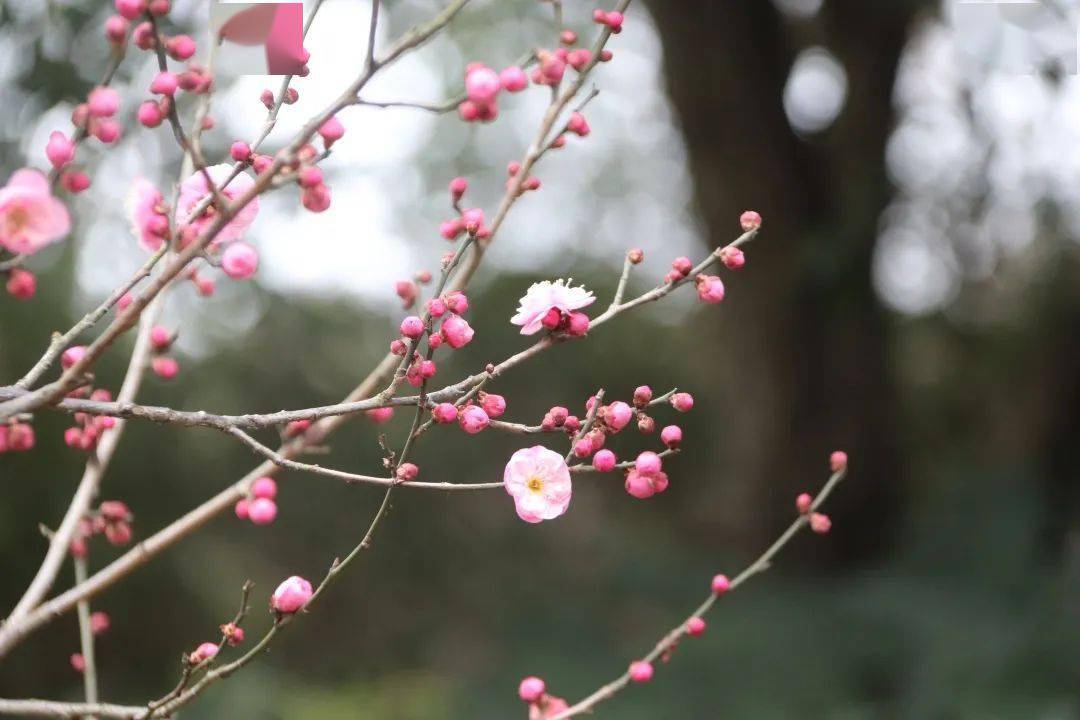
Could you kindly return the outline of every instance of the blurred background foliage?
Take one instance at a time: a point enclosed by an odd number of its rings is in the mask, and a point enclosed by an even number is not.
[[[770,573],[723,602],[702,639],[684,643],[652,684],[627,691],[596,714],[617,717],[1080,719],[1080,492],[1080,306],[1073,136],[1054,134],[1054,122],[1079,126],[1076,77],[1053,72],[1014,79],[930,63],[949,38],[948,12],[934,3],[787,0],[735,3],[661,0],[634,7],[590,118],[597,135],[541,167],[545,187],[507,227],[471,295],[476,341],[440,362],[438,379],[454,379],[525,346],[506,320],[529,283],[569,271],[607,299],[624,248],[646,247],[638,290],[657,280],[676,253],[703,253],[733,237],[739,211],[754,206],[767,224],[719,310],[678,301],[617,321],[584,342],[556,348],[497,381],[515,420],[536,422],[553,403],[577,408],[598,387],[625,399],[639,383],[694,392],[696,410],[677,419],[687,438],[685,452],[670,461],[671,490],[647,503],[629,499],[615,477],[581,479],[566,517],[534,528],[519,522],[506,495],[400,492],[371,552],[259,662],[212,690],[183,714],[195,718],[499,718],[522,714],[514,691],[520,676],[539,673],[556,694],[575,699],[617,674],[698,602],[712,573],[742,568],[790,521],[794,494],[819,487],[829,450],[842,446],[852,455],[852,476],[831,502],[832,534],[797,539]],[[198,301],[187,285],[174,292],[168,318],[182,332],[182,375],[172,384],[148,380],[143,401],[230,413],[336,402],[381,355],[400,314],[390,294],[393,281],[446,251],[432,231],[445,210],[445,179],[468,170],[478,202],[492,207],[506,159],[519,155],[538,114],[527,105],[490,128],[463,128],[451,117],[417,130],[402,113],[369,120],[411,138],[408,174],[396,157],[331,163],[336,219],[307,232],[294,195],[268,202],[255,229],[266,265],[252,284],[221,283],[214,299]],[[263,598],[287,574],[315,577],[356,542],[381,498],[374,490],[287,472],[282,475],[279,518],[265,529],[224,516],[94,601],[114,619],[98,648],[103,697],[134,704],[169,690],[181,658],[234,613],[244,579],[257,583],[249,638],[268,624]],[[0,4],[0,66],[7,109],[0,115],[0,156],[5,172],[42,161],[39,142],[95,82],[103,2]],[[0,377],[13,380],[38,358],[49,328],[64,328],[140,261],[118,210],[127,185],[97,175],[93,192],[75,204],[82,232],[34,257],[40,292],[30,304],[4,300],[0,314]],[[104,496],[129,502],[143,538],[251,469],[251,453],[217,433],[132,423],[106,477]],[[1,606],[12,607],[45,551],[36,525],[57,523],[85,459],[61,445],[66,416],[45,412],[36,417],[37,450],[0,458]],[[550,33],[546,5],[477,2],[402,80],[383,84],[381,98],[450,93],[461,71],[446,55],[505,64]],[[75,617],[68,614],[22,645],[0,666],[0,696],[79,699],[82,684],[66,660],[77,648]],[[522,438],[436,428],[416,450],[424,478],[460,482],[494,480]],[[175,153],[164,136],[130,128],[124,145],[108,155],[81,149],[101,173],[174,175]],[[354,420],[333,436],[323,464],[364,472],[379,467],[378,433],[400,443],[409,419],[401,412],[387,427]],[[438,4],[387,2],[388,38]],[[118,386],[126,360],[120,347],[99,366],[99,385]],[[391,208],[391,228],[341,214],[350,206]],[[227,95],[222,129],[206,138],[219,153],[238,135]],[[150,71],[133,57],[119,77],[137,98]],[[203,4],[176,2],[175,21],[195,34]],[[999,123],[1033,94],[1044,104],[1027,122]],[[573,24],[584,33],[591,6],[565,0]],[[617,438],[616,452],[627,456],[648,442],[635,435]],[[295,218],[288,254],[272,238]],[[262,118],[251,92],[222,82],[244,94],[244,113]],[[95,545],[92,566],[106,565],[117,551]],[[362,144],[369,127],[354,117],[349,136]],[[364,2],[328,0],[330,7],[366,12]],[[957,142],[935,123],[947,117]]]

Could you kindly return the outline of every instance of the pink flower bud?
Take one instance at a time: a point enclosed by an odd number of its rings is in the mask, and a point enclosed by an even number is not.
[[[304,607],[313,595],[312,585],[305,579],[298,576],[292,576],[281,583],[272,595],[270,605],[272,610],[282,614],[292,614]]]
[[[276,503],[271,499],[263,497],[257,497],[251,501],[248,510],[248,517],[253,524],[260,526],[271,524],[275,520],[278,510]]]
[[[827,534],[830,530],[832,525],[831,520],[827,515],[819,513],[812,513],[810,516],[810,526],[813,532],[820,534]]]
[[[661,432],[661,440],[669,449],[676,449],[681,445],[682,439],[682,432],[680,427],[676,425],[670,425],[663,428]]]
[[[132,34],[133,43],[139,48],[143,50],[149,50],[155,47],[157,39],[153,26],[148,21],[139,23],[135,28]]]
[[[228,623],[220,626],[220,630],[225,638],[228,645],[235,647],[243,643],[245,638],[245,633],[243,628],[233,623]]]
[[[176,377],[179,371],[179,365],[177,361],[171,357],[159,356],[153,359],[151,363],[151,369],[156,375],[165,380],[170,380]]]
[[[156,102],[152,101],[146,101],[139,105],[137,112],[137,117],[139,122],[146,127],[151,128],[158,127],[162,122],[164,118],[164,114]]]
[[[556,308],[550,308],[541,320],[541,324],[545,329],[553,331],[557,329],[561,325],[563,320],[562,313]]]
[[[273,164],[273,158],[267,155],[258,154],[252,160],[252,166],[257,174],[262,174],[268,171]]]
[[[456,201],[460,199],[465,193],[468,187],[468,181],[463,177],[454,177],[449,184],[449,188],[452,198]]]
[[[166,44],[166,50],[170,56],[179,61],[184,61],[193,57],[197,49],[195,41],[189,35],[178,35],[169,39]]]
[[[632,681],[638,683],[644,683],[649,681],[653,678],[654,670],[652,664],[646,661],[636,661],[630,664],[629,674]]]
[[[81,653],[74,653],[70,656],[69,660],[71,667],[78,673],[83,673],[86,668],[86,663],[84,657]]]
[[[208,642],[204,642],[197,647],[196,650],[189,654],[188,659],[189,663],[193,665],[197,665],[207,660],[214,658],[218,653],[219,649],[216,643]]]
[[[230,155],[232,159],[238,162],[248,162],[251,157],[251,150],[249,144],[243,141],[235,141],[230,148]]]
[[[805,514],[809,512],[812,506],[813,500],[812,496],[807,493],[800,493],[796,499],[796,508],[800,514]]]
[[[468,72],[465,79],[465,89],[468,99],[478,105],[490,104],[495,99],[501,89],[501,83],[500,76],[492,69],[485,67],[479,67]]]
[[[311,166],[302,169],[298,175],[298,182],[302,188],[312,188],[317,186],[323,184],[323,173],[321,169],[317,167]]]
[[[82,431],[77,427],[69,427],[64,432],[64,441],[66,446],[76,449],[80,449],[82,441]]]
[[[175,93],[178,87],[178,79],[174,73],[167,71],[161,71],[155,77],[151,83],[150,88],[150,92],[156,94],[171,96]]]
[[[682,256],[676,258],[672,263],[672,268],[675,272],[684,277],[690,273],[693,268],[693,263],[689,258]]]
[[[127,544],[131,541],[133,534],[130,526],[126,521],[107,524],[104,530],[107,541],[114,546],[122,546]]]
[[[727,593],[730,589],[730,582],[727,576],[723,574],[719,574],[713,577],[711,585],[711,589],[714,595],[721,596]]]
[[[75,145],[64,133],[57,131],[53,131],[50,135],[45,152],[49,161],[55,168],[60,169],[73,160],[75,155]]]
[[[590,324],[588,316],[580,312],[572,312],[568,315],[567,324],[567,331],[569,335],[577,337],[584,336],[588,331]]]
[[[491,393],[481,392],[479,397],[481,406],[490,418],[497,418],[505,413],[507,406],[506,400],[503,396]]]
[[[235,242],[227,247],[221,255],[221,266],[226,275],[237,280],[244,280],[253,276],[259,267],[259,256],[255,248],[244,242]]]
[[[408,316],[400,323],[400,331],[403,336],[408,338],[415,339],[419,338],[423,335],[425,327],[422,319],[416,316]]]
[[[537,703],[545,693],[546,685],[542,679],[534,676],[523,678],[519,686],[518,693],[521,700],[527,703]]]
[[[90,179],[84,172],[78,171],[69,171],[62,172],[60,179],[61,183],[66,191],[76,194],[85,191],[91,184]]]
[[[654,474],[660,472],[662,464],[661,458],[655,452],[649,451],[644,451],[638,455],[635,461],[635,467],[639,473],[646,474]]]
[[[573,454],[577,457],[583,459],[588,457],[593,453],[594,445],[592,441],[588,436],[575,442],[573,449]]]
[[[740,224],[744,232],[748,232],[760,228],[762,224],[762,218],[760,214],[754,211],[745,211],[740,218]]]
[[[633,410],[627,403],[620,401],[616,401],[607,406],[604,416],[604,421],[611,430],[617,433],[626,427],[633,417]]]
[[[134,20],[146,12],[147,7],[146,0],[115,0],[115,7],[117,12],[122,16],[128,20]]]
[[[107,613],[100,611],[96,611],[91,614],[90,619],[90,626],[92,634],[96,636],[104,633],[110,628],[110,619]]]
[[[14,298],[21,301],[25,301],[33,298],[36,293],[36,277],[32,272],[20,268],[16,268],[10,271],[5,285],[7,292]]]
[[[692,637],[699,637],[704,634],[706,627],[706,622],[700,617],[694,616],[686,623],[686,634]]]
[[[257,479],[251,484],[251,493],[254,498],[264,498],[272,500],[276,497],[278,489],[276,481],[272,477],[265,476]]]
[[[567,124],[567,129],[572,132],[582,137],[588,136],[591,130],[584,116],[580,113],[575,111],[571,115]]]
[[[118,111],[120,103],[119,95],[115,89],[103,86],[98,86],[91,91],[88,96],[87,107],[91,116],[101,118],[112,117]]]
[[[721,302],[725,296],[725,288],[721,279],[716,276],[699,275],[696,280],[696,287],[698,296],[701,301],[711,304],[716,304]]]
[[[419,472],[418,466],[412,463],[407,462],[401,464],[397,469],[395,474],[397,479],[400,481],[405,482],[413,480],[418,476]]]
[[[166,350],[172,343],[173,339],[172,335],[168,329],[162,326],[154,326],[151,330],[150,337],[150,341],[154,348],[158,350]]]
[[[171,8],[171,4],[170,0],[149,0],[148,10],[152,15],[160,17],[166,15]]]
[[[432,410],[432,416],[437,423],[444,424],[452,423],[457,420],[458,412],[456,407],[450,403],[439,403]]]
[[[304,188],[301,197],[302,205],[311,212],[320,213],[328,209],[332,200],[330,188],[324,184]]]
[[[451,311],[459,315],[466,313],[469,308],[468,297],[462,292],[456,291],[447,295],[444,299],[447,306]]]
[[[320,126],[318,133],[322,137],[325,148],[329,148],[345,134],[345,129],[342,123],[335,116],[330,118]]]
[[[286,89],[283,99],[284,103],[288,105],[294,104],[298,101],[299,97],[298,90],[292,87]]]
[[[592,463],[594,468],[600,472],[611,472],[614,468],[616,464],[616,455],[610,450],[605,449],[599,451],[594,455]]]
[[[527,88],[528,82],[526,73],[519,66],[511,66],[506,68],[500,73],[499,78],[502,88],[509,92],[514,93],[519,92]]]
[[[365,411],[365,414],[370,420],[376,424],[383,424],[387,422],[393,417],[394,411],[394,407],[383,407],[381,408],[376,408]]]
[[[239,499],[234,506],[234,512],[237,518],[242,520],[246,520],[249,518],[251,501],[247,498]]]
[[[106,19],[105,28],[105,35],[108,41],[116,45],[122,44],[125,40],[129,25],[128,20],[119,15],[113,15]]]
[[[691,394],[683,392],[673,394],[670,399],[670,403],[678,412],[687,412],[693,408],[694,400]]]
[[[648,476],[642,474],[635,469],[627,473],[625,481],[625,489],[628,494],[638,499],[647,499],[653,496],[656,492],[652,482]]]
[[[833,473],[846,469],[848,461],[847,454],[843,451],[834,451],[830,456],[830,467]]]
[[[739,248],[731,247],[727,247],[722,250],[720,256],[721,260],[727,268],[734,270],[741,268],[746,264],[745,255]]]
[[[117,141],[121,134],[121,126],[115,121],[111,119],[104,119],[92,125],[92,134],[104,144],[111,144]]]
[[[68,369],[83,359],[86,353],[86,346],[72,346],[65,350],[61,356],[61,364],[64,369]]]
[[[457,315],[451,315],[443,321],[441,328],[441,333],[445,341],[454,349],[459,349],[469,343],[473,338],[475,333],[467,321]]]
[[[490,422],[488,415],[482,408],[476,405],[469,405],[462,409],[458,416],[459,424],[464,431],[469,434],[476,434],[487,428]]]

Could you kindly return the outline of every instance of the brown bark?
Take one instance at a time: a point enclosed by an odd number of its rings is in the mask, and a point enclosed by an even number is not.
[[[892,192],[884,172],[884,150],[892,120],[891,87],[913,9],[909,5],[830,0],[814,20],[793,26],[767,1],[727,3],[693,0],[652,0],[650,5],[663,40],[669,93],[684,130],[696,189],[696,203],[714,246],[733,236],[742,210],[754,208],[766,218],[762,240],[748,252],[748,267],[730,281],[729,302],[720,316],[723,356],[715,374],[737,415],[717,434],[715,448],[728,472],[716,485],[717,496],[702,504],[716,520],[716,507],[728,510],[719,520],[742,540],[759,542],[770,531],[749,508],[770,507],[789,514],[788,499],[819,476],[830,449],[847,448],[853,460],[853,480],[833,505],[843,552],[848,558],[874,551],[867,538],[884,538],[902,468],[894,424],[896,397],[887,361],[888,320],[871,286],[871,262],[878,220]],[[846,106],[836,124],[820,136],[803,140],[792,131],[783,112],[782,92],[794,59],[803,46],[825,45],[847,69],[849,88]],[[844,537],[862,539],[845,547]]]

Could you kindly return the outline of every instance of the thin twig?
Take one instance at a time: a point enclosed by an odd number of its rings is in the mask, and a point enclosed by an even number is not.
[[[809,513],[799,516],[769,548],[730,582],[728,594],[756,575],[768,570],[773,559],[801,529],[809,524]],[[567,709],[553,716],[550,720],[563,720],[589,712],[597,705],[613,696],[629,684],[631,675],[628,670],[620,676]],[[720,598],[717,594],[710,594],[683,622],[665,635],[642,660],[652,662],[669,652],[687,632],[687,625],[690,619],[704,616]],[[817,510],[826,500],[845,475],[845,469],[832,474],[812,504],[811,510]]]

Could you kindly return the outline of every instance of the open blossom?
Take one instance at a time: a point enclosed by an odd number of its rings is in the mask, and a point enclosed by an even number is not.
[[[511,322],[522,327],[521,334],[530,335],[540,331],[543,326],[544,318],[553,308],[563,315],[590,305],[596,300],[593,294],[582,286],[570,288],[569,281],[559,280],[553,281],[545,281],[533,284],[519,302],[518,312],[511,318]]]
[[[36,170],[23,168],[13,173],[7,184],[0,191],[0,246],[14,253],[34,253],[43,247],[60,239],[70,231],[70,217],[64,205],[53,196],[47,180],[43,174]]]
[[[503,483],[508,493],[513,497],[518,515],[527,522],[535,523],[556,518],[567,511],[571,498],[572,486],[569,470],[561,455],[542,446],[534,446],[514,453],[505,467]]]
[[[146,179],[138,178],[134,183],[127,197],[126,203],[128,218],[132,226],[132,230],[141,246],[151,252],[158,250],[168,234],[169,225],[165,211],[166,207],[162,193]]]
[[[177,221],[181,224],[187,224],[194,208],[206,197],[212,194],[202,171],[196,171],[183,182],[180,188],[177,211]],[[228,164],[220,164],[206,168],[207,172],[213,182],[228,200],[233,201],[247,193],[254,186],[254,182],[246,173],[241,173],[232,180],[227,187],[222,187],[232,172],[232,166]],[[214,242],[220,244],[231,242],[242,238],[248,228],[253,222],[259,210],[259,201],[256,196],[234,216],[216,236]],[[196,219],[189,223],[199,235],[213,222],[216,210],[212,205]]]

